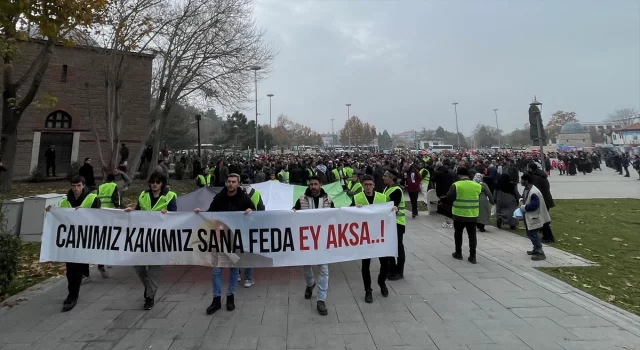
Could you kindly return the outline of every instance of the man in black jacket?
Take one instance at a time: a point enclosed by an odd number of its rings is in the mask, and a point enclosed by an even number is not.
[[[79,169],[78,174],[84,178],[87,186],[90,192],[96,190],[96,184],[94,174],[94,170],[91,164],[91,158],[85,158],[84,163]]]
[[[234,173],[230,173],[227,178],[225,187],[214,197],[207,212],[220,212],[243,211],[246,215],[256,209],[252,201],[240,187],[240,175]],[[213,283],[213,301],[206,311],[209,315],[214,313],[221,308],[221,288],[222,268],[214,266],[212,275]],[[227,294],[226,305],[228,311],[233,311],[235,308],[234,296],[239,272],[238,268],[231,268],[229,276],[229,285]],[[195,214],[200,214],[200,208],[194,210]]]
[[[60,208],[91,208],[98,209],[102,206],[96,194],[91,193],[85,185],[85,180],[82,176],[76,175],[70,181],[71,187],[66,196],[60,203]],[[76,306],[79,295],[80,288],[84,276],[89,276],[89,265],[82,263],[66,263],[66,275],[68,283],[68,296],[64,301],[62,311],[65,312],[69,311]],[[51,205],[44,209],[50,212]]]

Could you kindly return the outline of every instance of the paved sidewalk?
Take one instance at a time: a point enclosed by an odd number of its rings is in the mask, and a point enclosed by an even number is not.
[[[406,280],[389,282],[391,295],[385,299],[375,289],[373,305],[364,303],[364,293],[358,261],[331,265],[328,316],[319,316],[315,310],[315,300],[304,300],[304,284],[300,268],[255,269],[256,284],[250,289],[238,287],[236,311],[219,310],[214,316],[207,316],[204,311],[211,301],[211,269],[202,267],[168,267],[164,269],[158,303],[152,311],[141,311],[143,289],[131,267],[117,267],[109,270],[113,278],[104,279],[93,269],[93,282],[82,286],[80,302],[69,314],[59,312],[67,290],[64,277],[18,296],[23,300],[11,309],[0,309],[0,349],[262,349],[352,349],[455,350],[504,349],[575,350],[640,349],[640,318],[617,309],[531,268],[532,263],[523,251],[530,247],[527,239],[489,227],[490,232],[480,233],[478,265],[452,259],[452,229],[442,229],[442,217],[425,215],[408,222]],[[547,247],[548,259],[545,266],[586,265],[590,262]]]

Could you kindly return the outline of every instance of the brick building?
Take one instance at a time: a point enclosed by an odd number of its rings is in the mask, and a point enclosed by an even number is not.
[[[105,63],[109,56],[104,50],[90,46],[77,45],[72,47],[57,46],[54,52],[35,101],[49,94],[57,98],[57,104],[54,108],[30,106],[22,116],[18,129],[17,157],[14,166],[14,176],[18,178],[27,177],[40,166],[45,167],[44,152],[53,144],[56,150],[56,175],[61,176],[67,173],[70,164],[77,161],[82,162],[87,156],[97,160],[99,155],[89,112],[93,115],[103,151],[107,146],[105,127]],[[149,126],[150,96],[153,55],[135,54],[125,55],[126,71],[122,97],[123,114],[121,133],[121,142],[127,144],[133,157],[144,137]],[[19,63],[14,66],[14,77],[19,77],[39,53],[42,43],[32,42],[21,46]],[[97,174],[101,170],[98,162],[94,162],[94,169]],[[20,91],[19,95],[24,95],[25,91]]]

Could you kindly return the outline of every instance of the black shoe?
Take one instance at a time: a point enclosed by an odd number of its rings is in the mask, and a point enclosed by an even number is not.
[[[309,287],[309,286],[306,287],[304,295],[305,299],[310,299],[312,297],[313,289],[314,289],[316,284],[314,283],[313,285]]]
[[[147,297],[146,299],[145,297],[144,310],[151,310],[155,304],[154,298]]]
[[[64,300],[63,305],[62,312],[67,312],[71,310],[76,306],[77,302],[77,297],[76,299],[72,299],[68,297]]]
[[[399,273],[394,273],[389,276],[388,277],[387,279],[391,281],[395,281],[400,280],[404,278],[403,274]]]
[[[386,285],[387,284],[381,284],[380,287],[382,296],[384,297],[388,297],[389,293],[389,291]]]
[[[496,226],[498,229],[502,229],[502,227],[503,223],[501,218],[497,218],[499,219],[496,219]]]
[[[477,264],[476,257],[474,256],[469,256],[468,259],[469,262],[473,264]]]
[[[372,303],[373,301],[372,292],[371,290],[367,290],[365,293],[365,299],[364,299],[366,303]]]
[[[218,310],[221,309],[221,299],[218,295],[218,297],[214,297],[213,300],[211,304],[206,310],[207,315],[210,315],[214,313]]]
[[[536,261],[541,261],[546,260],[546,255],[543,253],[538,253],[532,256],[531,255],[531,260]]]
[[[452,253],[453,258],[460,260],[463,260],[463,255],[461,253],[457,253],[456,252]]]
[[[532,250],[530,251],[525,252],[527,253],[527,255],[533,256],[531,255],[535,255],[538,253],[534,250]]]
[[[324,316],[328,315],[328,310],[324,301],[319,300],[318,302],[317,300],[317,309],[320,315]]]
[[[226,306],[228,311],[232,311],[235,310],[234,295],[228,295],[226,299]]]
[[[542,243],[547,244],[553,244],[555,243],[555,239],[544,239],[543,238]]]

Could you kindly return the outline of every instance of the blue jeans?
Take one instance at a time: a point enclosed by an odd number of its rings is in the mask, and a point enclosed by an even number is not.
[[[218,267],[214,267],[212,272],[213,294],[214,297],[221,297],[222,272],[222,268]],[[229,278],[229,282],[227,296],[235,295],[235,292],[239,270],[238,268],[230,268]]]
[[[244,280],[253,280],[252,275],[252,268],[245,268],[244,271]]]
[[[321,264],[323,265],[318,265],[319,273],[317,286],[318,288],[317,301],[326,301],[329,277],[329,269],[328,264]],[[303,266],[303,272],[306,283],[308,287],[313,286],[315,282],[314,277],[312,266]]]
[[[542,246],[540,238],[538,235],[538,229],[530,230],[527,229],[526,232],[527,236],[531,241],[533,245],[534,250],[538,251],[542,251]]]

